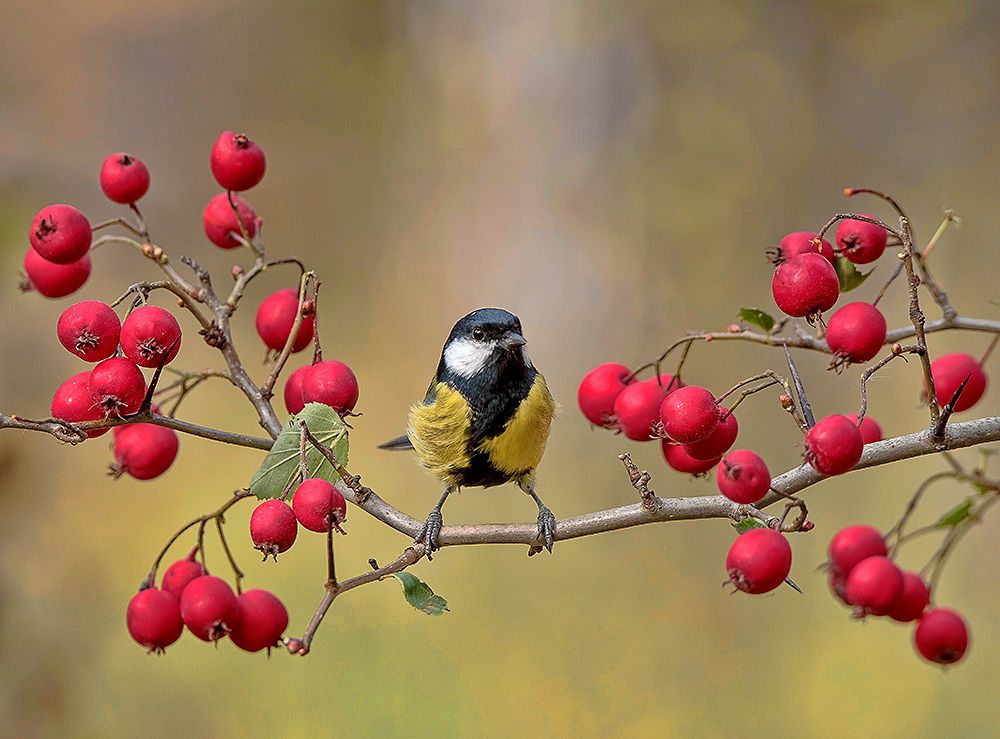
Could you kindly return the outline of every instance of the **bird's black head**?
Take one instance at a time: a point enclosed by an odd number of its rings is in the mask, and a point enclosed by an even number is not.
[[[526,344],[519,319],[508,311],[496,308],[480,308],[466,315],[455,324],[444,346],[439,372],[463,378],[470,378],[486,369],[494,373],[505,374],[509,371],[518,371],[531,366],[522,348]]]

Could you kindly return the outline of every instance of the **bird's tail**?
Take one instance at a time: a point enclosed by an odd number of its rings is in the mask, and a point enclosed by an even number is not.
[[[407,435],[403,435],[378,445],[378,448],[392,451],[407,450],[412,450],[413,447]]]

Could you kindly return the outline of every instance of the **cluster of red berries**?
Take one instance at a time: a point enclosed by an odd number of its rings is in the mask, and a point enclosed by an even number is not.
[[[955,611],[944,608],[929,608],[930,590],[920,574],[901,570],[890,557],[884,538],[877,529],[862,524],[843,528],[831,539],[828,549],[828,576],[831,590],[836,597],[851,608],[854,617],[884,616],[901,623],[918,622],[914,632],[914,644],[918,652],[929,661],[946,665],[960,661],[967,650],[969,639],[968,628],[963,618]]]
[[[129,633],[135,641],[150,651],[161,652],[179,639],[185,626],[199,640],[215,643],[228,636],[239,648],[249,652],[257,652],[278,645],[288,622],[287,609],[272,592],[260,589],[249,590],[236,594],[224,580],[208,574],[203,565],[195,560],[197,548],[186,557],[172,564],[164,574],[160,588],[152,587],[145,588],[132,598],[126,610],[126,622]]]
[[[320,533],[328,533],[331,529],[339,531],[341,525],[346,519],[346,501],[342,494],[329,482],[319,477],[303,480],[293,493],[291,505],[280,499],[265,500],[256,507],[250,517],[250,535],[256,549],[262,551],[265,561],[269,555],[276,560],[278,554],[287,551],[296,541],[299,523],[308,530]]]

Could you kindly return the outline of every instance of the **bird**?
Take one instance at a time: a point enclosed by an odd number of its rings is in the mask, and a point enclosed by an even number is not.
[[[429,556],[439,548],[439,536],[443,526],[442,509],[450,494],[464,487],[491,487],[513,482],[537,504],[539,541],[552,553],[557,520],[535,491],[536,469],[541,461],[557,406],[542,374],[536,369],[525,350],[526,341],[519,318],[503,308],[479,308],[458,319],[444,344],[437,370],[422,401],[410,407],[406,434],[378,446],[388,450],[414,450],[422,467],[444,484],[444,493],[429,514],[414,542],[423,543]],[[529,556],[542,550],[537,544],[529,550]]]

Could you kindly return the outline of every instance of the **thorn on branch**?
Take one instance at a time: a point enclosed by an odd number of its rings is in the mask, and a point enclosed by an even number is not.
[[[942,409],[933,429],[933,437],[936,447],[943,449],[945,429],[950,418],[953,414],[959,397],[972,377],[970,373],[960,384],[946,405]]]
[[[659,511],[662,505],[660,500],[648,486],[651,479],[650,474],[644,470],[640,471],[634,463],[629,453],[618,454],[618,459],[622,461],[632,485],[640,495],[642,507],[651,514]]]

